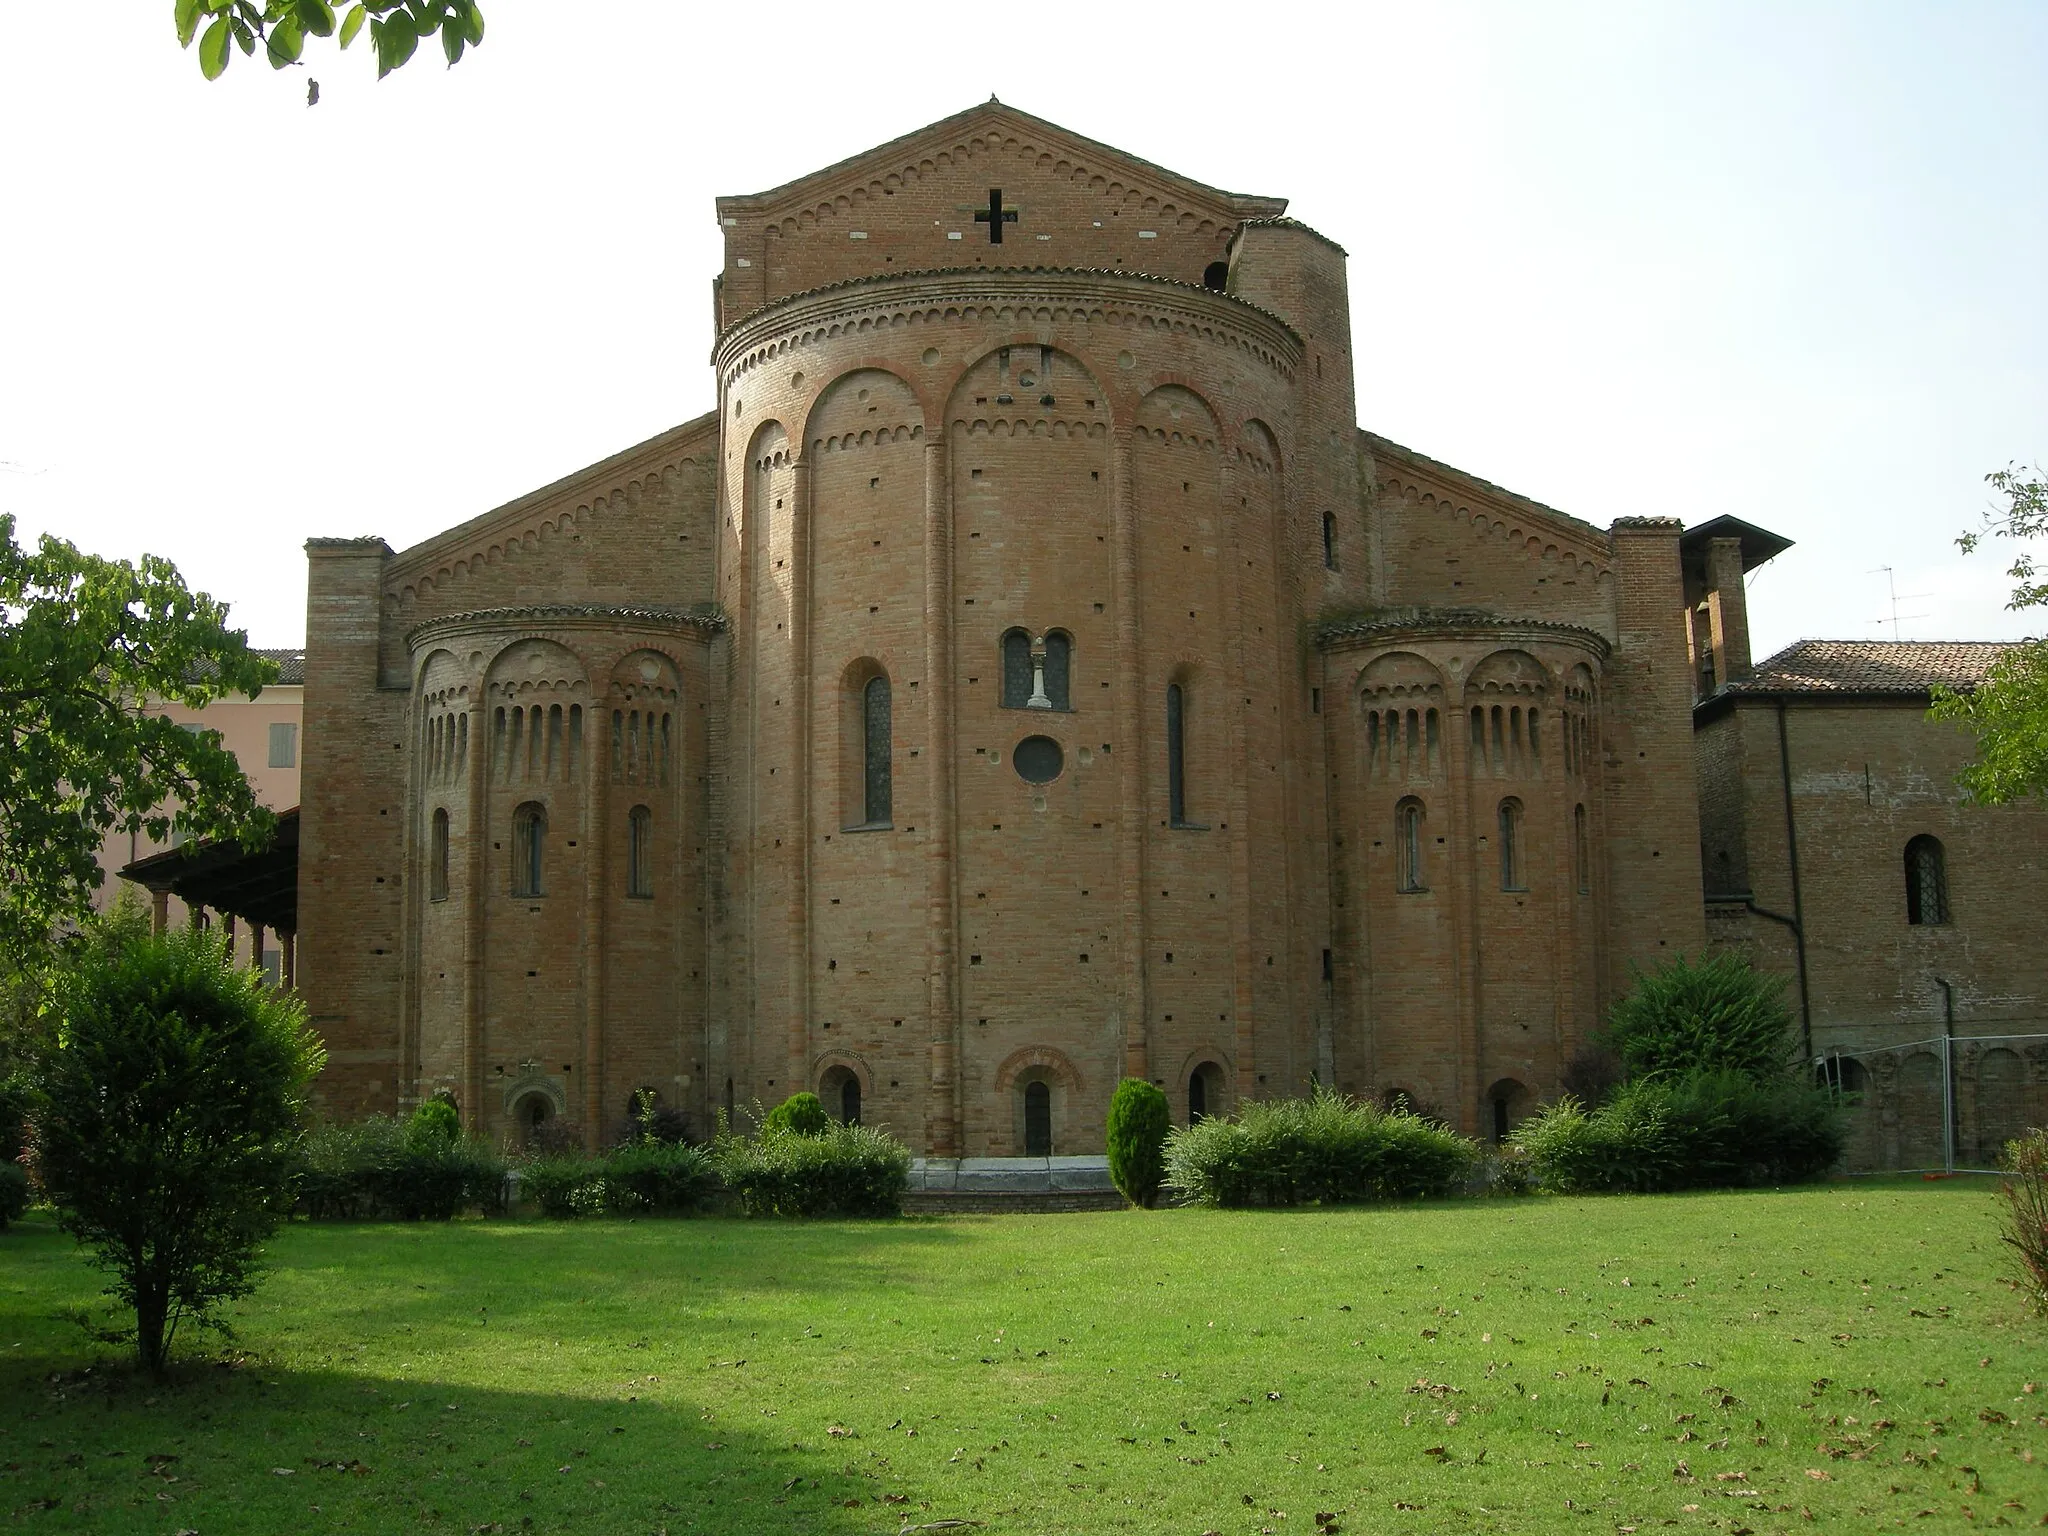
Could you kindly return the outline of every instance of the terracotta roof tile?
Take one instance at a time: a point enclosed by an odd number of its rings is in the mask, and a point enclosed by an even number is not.
[[[1741,693],[1925,694],[1935,685],[1966,689],[1984,680],[1992,665],[2019,642],[1908,642],[1807,640],[1797,642],[1756,665],[1752,677],[1730,685],[1727,692]]]

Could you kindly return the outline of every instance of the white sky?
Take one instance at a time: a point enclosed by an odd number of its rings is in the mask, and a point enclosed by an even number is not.
[[[1959,556],[1952,539],[1990,504],[1984,472],[2048,456],[2048,4],[1785,3],[1256,6],[720,6],[617,0],[486,0],[487,42],[452,72],[426,57],[378,85],[368,50],[314,53],[323,102],[304,107],[304,75],[239,57],[214,86],[172,37],[172,0],[127,0],[91,10],[0,0],[0,509],[108,555],[166,554],[266,645],[303,639],[304,537],[379,533],[400,548],[711,407],[709,283],[720,259],[713,195],[763,190],[996,94],[1015,105],[1223,188],[1274,195],[1349,250],[1363,426],[1602,525],[1621,515],[1743,516],[1799,541],[1751,580],[1758,655],[1800,636],[1888,637],[1885,564],[1896,568],[1904,638],[1978,638],[2039,632],[2043,616],[2005,614],[2001,559]]]

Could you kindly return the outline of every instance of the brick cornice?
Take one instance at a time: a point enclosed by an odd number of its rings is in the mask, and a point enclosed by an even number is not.
[[[405,636],[408,649],[414,652],[427,643],[461,634],[554,629],[603,629],[624,628],[698,634],[707,638],[728,628],[728,621],[722,613],[645,607],[584,604],[501,606],[442,616],[415,627]]]
[[[775,353],[829,338],[885,315],[890,321],[940,318],[949,310],[984,307],[997,313],[1031,307],[1098,315],[1114,324],[1123,314],[1159,316],[1220,335],[1289,375],[1305,356],[1302,340],[1283,319],[1244,300],[1176,280],[1122,271],[1054,267],[976,268],[895,273],[851,279],[782,298],[733,323],[716,341],[711,361],[727,383]]]
[[[1400,640],[1482,639],[1493,642],[1523,640],[1533,643],[1567,644],[1604,659],[1612,649],[1610,641],[1596,630],[1558,621],[1506,616],[1476,609],[1392,609],[1319,623],[1315,635],[1317,646],[1326,651],[1349,650]]]

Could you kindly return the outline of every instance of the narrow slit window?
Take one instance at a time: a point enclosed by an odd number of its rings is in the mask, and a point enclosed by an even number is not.
[[[1398,889],[1404,892],[1419,892],[1426,889],[1424,878],[1424,810],[1420,801],[1409,799],[1401,802],[1396,809],[1396,841]]]
[[[1574,858],[1576,889],[1582,895],[1590,893],[1590,855],[1587,812],[1583,804],[1574,807]]]
[[[1322,515],[1323,560],[1326,569],[1334,570],[1338,569],[1336,520],[1334,513],[1326,511]]]
[[[1166,738],[1169,814],[1169,823],[1175,827],[1187,826],[1185,783],[1184,721],[1185,709],[1184,690],[1179,683],[1168,685],[1166,703]]]
[[[637,898],[651,898],[654,894],[652,831],[652,817],[650,809],[645,804],[632,807],[628,817],[627,876],[628,895]]]
[[[887,676],[875,676],[867,682],[863,691],[863,770],[864,824],[871,827],[886,827],[892,823],[892,705],[891,686]]]
[[[1519,801],[1511,798],[1500,802],[1497,817],[1501,890],[1518,891],[1526,888],[1521,847],[1523,809]]]
[[[537,897],[544,893],[544,860],[547,818],[545,808],[537,803],[529,802],[518,807],[514,814],[514,829],[511,892],[514,896]]]
[[[433,814],[431,826],[429,887],[431,901],[447,900],[449,893],[450,852],[450,819],[446,808],[437,808]]]
[[[1072,644],[1070,637],[1062,631],[1055,630],[1047,633],[1044,639],[1044,689],[1053,710],[1065,711],[1070,709],[1071,658]]]

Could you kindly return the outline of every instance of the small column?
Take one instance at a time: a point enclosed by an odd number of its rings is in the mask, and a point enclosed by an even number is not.
[[[1145,890],[1147,821],[1151,807],[1147,796],[1145,712],[1153,702],[1145,697],[1140,635],[1139,559],[1131,428],[1119,425],[1113,431],[1113,598],[1115,605],[1115,723],[1119,811],[1117,849],[1119,892],[1119,1008],[1124,1041],[1124,1075],[1150,1080],[1150,1023],[1146,981],[1147,933]]]
[[[927,433],[925,444],[925,645],[923,682],[929,804],[925,848],[926,888],[926,1019],[930,1058],[929,1094],[925,1138],[927,1150],[937,1156],[958,1156],[964,1151],[959,1060],[958,930],[954,862],[956,822],[951,502],[944,437]]]
[[[296,985],[296,952],[295,933],[282,929],[279,933],[281,960],[281,975],[283,986],[287,989],[294,989]]]
[[[250,926],[251,964],[260,974],[265,956],[265,930],[263,925],[252,920]]]
[[[167,929],[169,892],[165,889],[153,888],[151,894],[152,935],[162,936]]]

